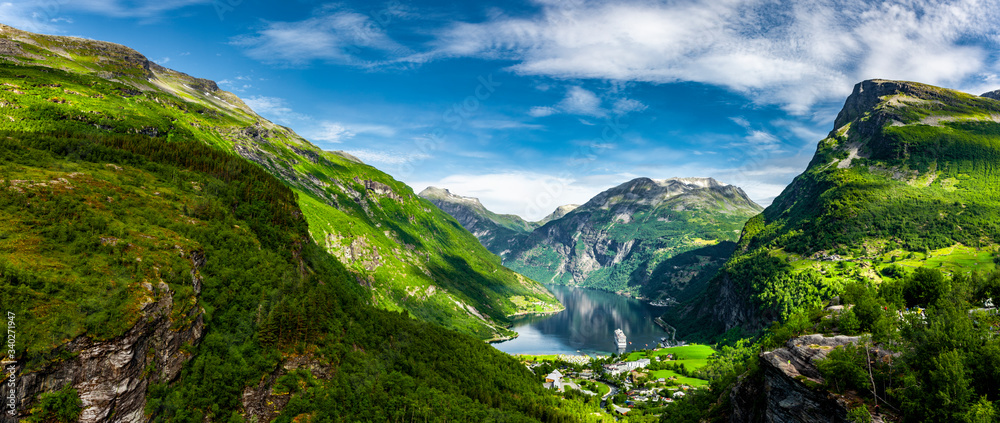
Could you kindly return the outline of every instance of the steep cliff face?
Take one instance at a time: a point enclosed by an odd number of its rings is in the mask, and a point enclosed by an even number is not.
[[[801,423],[847,423],[847,404],[842,398],[819,387],[824,381],[814,363],[823,359],[835,347],[857,342],[859,338],[843,336],[827,337],[820,335],[808,335],[789,340],[784,347],[763,353],[759,356],[760,374],[745,377],[733,387],[730,396],[733,406],[730,423],[756,422]]]
[[[153,383],[168,383],[174,381],[202,338],[204,331],[203,311],[200,306],[193,308],[185,315],[170,317],[174,310],[174,292],[162,281],[157,287],[145,286],[151,296],[141,307],[141,316],[136,325],[123,335],[106,341],[95,341],[88,337],[82,336],[59,347],[60,354],[74,358],[45,365],[39,369],[25,369],[23,364],[19,366],[20,384],[17,394],[19,418],[27,418],[35,400],[44,392],[56,391],[68,384],[79,392],[83,408],[79,422],[145,422],[144,411],[149,386]]]

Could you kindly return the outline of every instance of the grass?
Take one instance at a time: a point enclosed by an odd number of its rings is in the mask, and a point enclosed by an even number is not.
[[[644,358],[648,358],[652,359],[669,354],[673,354],[676,360],[667,362],[673,364],[682,364],[690,371],[706,366],[708,363],[708,358],[716,353],[711,347],[706,345],[693,344],[683,346],[658,349],[649,352],[645,351],[637,351],[630,353],[627,357],[627,361],[633,361]],[[701,379],[693,378],[681,375],[672,370],[653,370],[649,372],[651,379],[677,377],[676,382],[680,384],[685,384],[693,386],[706,386],[709,382]]]
[[[94,135],[145,133],[164,143],[194,139],[230,153],[235,150],[294,189],[309,226],[309,233],[318,244],[338,256],[354,275],[356,282],[370,289],[370,302],[386,310],[407,311],[412,316],[484,339],[510,335],[508,315],[559,310],[559,303],[543,286],[508,269],[448,215],[414,194],[409,187],[376,169],[334,153],[323,151],[289,130],[267,122],[238,107],[229,105],[185,87],[196,83],[174,74],[160,74],[166,90],[136,90],[136,85],[151,87],[140,67],[127,67],[130,76],[116,83],[87,73],[108,71],[115,66],[96,60],[74,62],[45,52],[49,60],[37,63],[82,73],[69,73],[47,68],[15,65],[0,59],[0,81],[1,129],[28,133],[63,132]],[[516,305],[511,297],[522,297],[525,303]],[[542,302],[536,307],[527,307],[533,302]],[[410,295],[418,289],[423,295]]]
[[[672,377],[676,377],[676,383],[680,384],[684,384],[695,387],[708,386],[709,382],[705,380],[687,377],[670,370],[656,370],[650,372],[650,376],[654,379],[664,378],[668,379]]]
[[[683,364],[688,368],[693,370],[704,366],[708,364],[708,358],[716,353],[710,346],[697,344],[665,348],[655,350],[648,354],[644,351],[638,351],[630,353],[627,357],[627,361],[633,361],[644,358],[653,358],[669,354],[673,354],[676,359],[671,363]]]

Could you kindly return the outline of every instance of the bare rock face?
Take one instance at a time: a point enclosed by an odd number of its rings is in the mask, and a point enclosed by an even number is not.
[[[980,95],[982,97],[990,98],[996,100],[1000,100],[1000,90],[996,90],[988,92],[987,92]]]
[[[730,393],[733,406],[730,422],[798,422],[813,423],[848,422],[846,403],[837,396],[825,390],[812,387],[825,382],[815,366],[816,361],[824,359],[835,347],[857,342],[860,338],[845,336],[825,337],[821,335],[808,335],[789,340],[783,348],[761,353],[760,358],[761,375],[747,377],[739,382]]]
[[[82,336],[60,347],[70,359],[52,363],[26,373],[22,363],[18,368],[17,409],[20,413],[19,419],[25,419],[40,394],[58,390],[68,383],[79,392],[83,405],[79,422],[145,422],[144,411],[148,386],[152,383],[172,381],[178,377],[182,367],[190,358],[191,354],[181,350],[184,345],[194,346],[199,343],[204,332],[203,308],[196,305],[180,318],[170,319],[173,308],[173,293],[167,284],[160,282],[157,288],[147,284],[146,289],[158,290],[158,301],[150,301],[142,305],[137,323],[124,335],[105,341],[98,341]],[[181,327],[176,329],[177,320],[181,321]]]

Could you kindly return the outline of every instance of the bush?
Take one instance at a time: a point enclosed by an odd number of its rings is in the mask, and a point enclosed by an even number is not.
[[[68,423],[77,421],[82,412],[83,405],[76,389],[72,388],[70,384],[66,384],[61,390],[57,391],[44,393],[39,396],[38,405],[31,409],[31,416],[26,420],[31,423],[43,423],[63,422]]]
[[[852,344],[848,344],[834,349],[828,354],[827,358],[816,362],[817,369],[823,377],[827,386],[833,391],[842,393],[849,389],[854,389],[860,391],[867,390],[869,385],[868,376],[865,365],[866,359],[862,354],[862,348]]]
[[[907,305],[911,307],[917,305],[922,305],[927,306],[932,305],[949,290],[948,283],[939,270],[921,267],[915,270],[911,277],[908,278],[903,288],[903,295]]]
[[[871,415],[865,405],[858,406],[860,407],[849,410],[848,414],[848,418],[851,422],[858,423],[871,423],[873,420]]]
[[[861,332],[861,323],[853,309],[845,309],[840,315],[839,320],[839,328],[841,333],[848,335],[855,335]]]

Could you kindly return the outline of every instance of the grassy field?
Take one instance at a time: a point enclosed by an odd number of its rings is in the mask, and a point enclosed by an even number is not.
[[[700,379],[687,377],[680,375],[673,371],[669,370],[658,370],[650,372],[652,379],[676,377],[679,384],[685,384],[696,387],[707,386],[710,382]]]
[[[633,352],[627,356],[627,361],[632,361],[644,358],[653,358],[669,354],[674,354],[675,360],[670,363],[683,364],[687,369],[692,370],[705,366],[708,362],[708,357],[712,356],[715,352],[710,346],[694,344],[684,346],[658,349],[650,352],[642,351]],[[654,379],[676,377],[678,383],[694,386],[706,386],[708,382],[701,379],[692,378],[681,375],[671,370],[655,370],[650,372],[650,376]]]
[[[675,359],[675,363],[683,364],[690,369],[696,369],[707,365],[709,357],[716,352],[710,346],[694,344],[677,347],[658,349],[648,354],[644,351],[640,351],[634,352],[628,355],[627,360],[632,361],[644,358],[650,358],[657,357],[668,354],[674,354]]]

